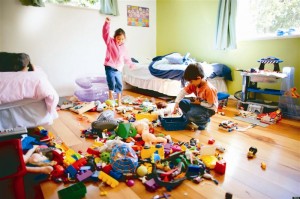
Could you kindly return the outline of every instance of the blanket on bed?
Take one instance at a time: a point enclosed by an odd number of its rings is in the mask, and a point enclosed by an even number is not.
[[[195,62],[195,61],[185,56],[180,56],[180,54],[176,53],[172,53],[166,55],[154,57],[151,62],[149,66],[149,70],[152,75],[159,78],[165,79],[169,79],[182,80],[184,72],[184,71],[190,62],[191,63]],[[204,67],[205,76],[209,78],[220,77],[224,77],[225,80],[229,80],[232,81],[231,70],[229,67],[224,64],[217,63],[209,64],[208,64],[204,62],[200,64]],[[175,56],[173,55],[176,54]]]
[[[57,117],[56,107],[58,103],[59,98],[57,93],[52,86],[48,80],[47,76],[41,69],[37,69],[37,71],[27,72],[0,72],[0,105],[2,104],[14,102],[19,101],[25,99],[31,99],[40,100],[44,99],[47,107],[48,112],[54,117]]]

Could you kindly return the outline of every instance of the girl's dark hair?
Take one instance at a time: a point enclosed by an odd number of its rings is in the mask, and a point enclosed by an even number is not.
[[[24,53],[18,53],[16,57],[15,70],[16,71],[20,71],[24,69],[26,67],[28,67],[28,70],[31,71],[33,70],[33,68],[31,64],[29,55]]]
[[[188,81],[195,80],[200,76],[202,78],[204,77],[204,73],[203,68],[200,63],[191,63],[193,64],[189,64],[186,69],[184,73],[184,79]]]
[[[120,35],[124,35],[124,37],[126,37],[125,32],[123,29],[120,28],[115,31],[114,38],[115,38]]]
[[[0,52],[0,71],[3,72],[9,72],[20,71],[24,69],[25,67],[29,67],[29,71],[33,71],[33,67],[31,63],[30,62],[30,56],[24,53],[16,53]]]

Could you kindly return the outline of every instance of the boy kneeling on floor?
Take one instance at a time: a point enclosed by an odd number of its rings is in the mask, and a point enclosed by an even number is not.
[[[184,79],[189,82],[188,85],[183,88],[178,95],[175,100],[174,113],[180,108],[187,117],[189,121],[194,123],[198,126],[198,130],[204,130],[208,122],[210,122],[210,117],[216,113],[218,105],[217,89],[209,82],[204,78],[204,72],[202,66],[198,63],[193,63],[188,65],[184,73]],[[195,100],[185,99],[183,98],[188,95],[193,93],[195,94],[196,98]]]

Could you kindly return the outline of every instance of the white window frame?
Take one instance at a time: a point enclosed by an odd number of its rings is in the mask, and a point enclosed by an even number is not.
[[[245,13],[247,13],[246,3],[250,0],[238,0],[237,15],[236,23],[237,39],[238,41],[257,40],[262,40],[281,39],[296,38],[300,38],[300,27],[297,28],[296,31],[291,34],[292,35],[285,34],[282,36],[277,36],[276,32],[274,32],[274,34],[253,35],[249,36],[241,36],[242,32],[241,30],[246,30],[245,26],[243,26],[243,24],[240,19],[241,19],[244,21],[244,25],[248,25],[250,23],[248,22],[247,21],[247,17],[245,17]],[[242,19],[241,16],[241,15],[244,15]]]
[[[52,2],[49,0],[50,1],[46,0],[43,0],[46,2],[44,3],[55,5],[68,7],[79,8],[87,9],[96,10],[100,10],[100,0],[99,1],[98,3],[93,6],[82,6],[75,2],[80,2],[80,0],[71,0],[71,2],[67,3],[60,3]]]

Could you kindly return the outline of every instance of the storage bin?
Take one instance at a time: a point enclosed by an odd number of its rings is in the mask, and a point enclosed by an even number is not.
[[[184,115],[180,116],[182,117],[174,118],[164,118],[160,116],[159,115],[159,120],[160,120],[162,125],[165,130],[169,131],[184,130],[186,127],[188,122],[186,116]]]
[[[22,148],[20,139],[13,139],[11,140],[0,141],[0,157],[1,161],[0,166],[0,186],[1,198],[10,199],[25,199],[24,180],[23,178],[26,172],[26,169],[24,161],[23,156]]]

